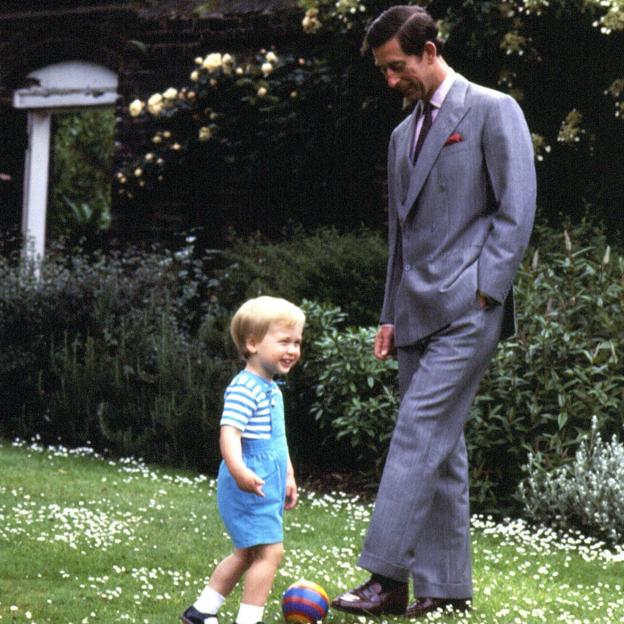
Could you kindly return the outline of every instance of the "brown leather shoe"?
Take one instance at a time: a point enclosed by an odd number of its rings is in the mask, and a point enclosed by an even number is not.
[[[422,617],[431,612],[438,611],[442,611],[450,615],[454,612],[464,612],[470,610],[471,606],[470,599],[426,598],[420,598],[415,602],[408,606],[405,612],[405,617],[415,618]]]
[[[384,591],[382,586],[377,580],[369,579],[367,582],[335,598],[331,603],[332,608],[356,615],[404,614],[407,606],[408,598],[408,583],[401,583],[390,589]]]

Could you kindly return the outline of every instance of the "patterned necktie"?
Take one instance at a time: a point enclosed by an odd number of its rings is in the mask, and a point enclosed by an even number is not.
[[[432,114],[433,106],[429,102],[424,101],[422,110],[423,120],[415,148],[413,158],[413,164],[415,165],[423,144],[432,124]]]

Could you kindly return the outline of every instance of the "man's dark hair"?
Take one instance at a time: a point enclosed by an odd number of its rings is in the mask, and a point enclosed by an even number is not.
[[[396,36],[402,49],[405,54],[420,56],[423,52],[425,44],[428,40],[434,43],[439,54],[444,44],[438,37],[438,29],[435,22],[431,16],[424,8],[417,6],[398,5],[390,8],[380,14],[368,27],[364,40],[362,48],[363,53],[381,46]]]

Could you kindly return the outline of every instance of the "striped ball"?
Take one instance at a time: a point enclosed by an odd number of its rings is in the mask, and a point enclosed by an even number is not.
[[[282,599],[282,608],[285,620],[290,623],[295,624],[312,624],[322,619],[327,615],[329,603],[329,599],[327,594],[323,588],[317,584],[306,580],[300,580],[289,587],[284,593]]]

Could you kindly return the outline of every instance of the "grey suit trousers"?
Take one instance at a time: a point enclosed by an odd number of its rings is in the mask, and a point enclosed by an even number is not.
[[[358,563],[362,568],[401,581],[413,579],[415,597],[467,598],[472,596],[472,577],[469,532],[470,527],[467,455],[463,429],[480,382],[500,338],[504,312],[503,306],[495,305],[481,310],[476,299],[470,309],[446,327],[414,345],[398,350],[401,403],[366,540]]]

